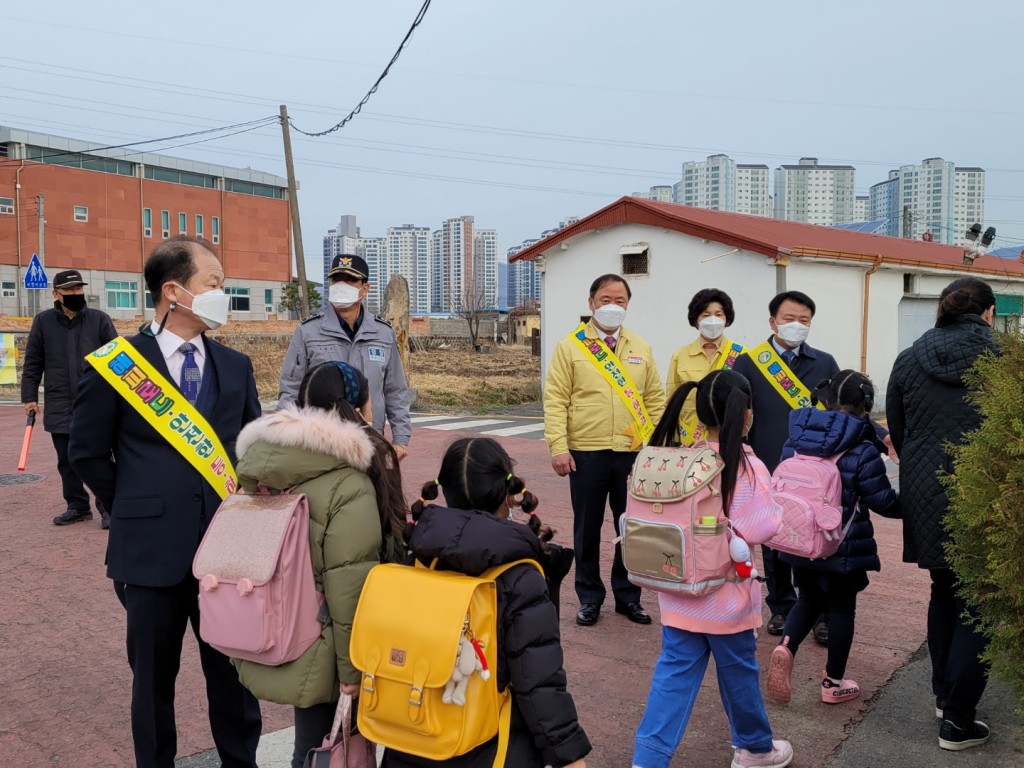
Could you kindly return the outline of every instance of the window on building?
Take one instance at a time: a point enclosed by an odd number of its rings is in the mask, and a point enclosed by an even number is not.
[[[225,287],[225,293],[231,296],[230,310],[234,312],[250,312],[250,289],[237,287]]]
[[[163,210],[161,213],[161,226],[163,239],[168,239],[170,236],[170,216],[169,211]]]
[[[622,247],[619,251],[622,262],[622,275],[645,275],[649,274],[649,244],[645,243],[639,243]]]
[[[178,216],[178,228],[179,234],[183,235],[187,235],[187,223],[188,217],[186,213],[180,212]]]
[[[16,297],[16,283],[13,281],[3,281],[0,285],[0,294],[4,298],[12,298]]]
[[[195,233],[197,237],[204,237],[204,225],[203,216],[199,214],[195,214]]]
[[[267,288],[265,291],[265,308],[268,313],[273,312],[274,304],[273,289]]]
[[[152,210],[146,207],[143,211],[143,218],[144,238],[152,238]]]
[[[15,211],[14,206],[14,198],[0,197],[0,215],[13,215]]]
[[[105,283],[107,298],[107,309],[137,309],[138,287],[138,283],[134,281],[115,281],[107,280]]]
[[[84,206],[74,206],[74,210],[73,215],[74,221],[79,222],[88,222],[88,207]]]
[[[147,289],[144,296],[144,303],[145,309],[150,310],[154,309],[154,305],[152,295]]]
[[[211,217],[211,230],[212,234],[211,238],[213,244],[218,244],[220,241],[220,222],[219,217],[213,216],[215,217]]]

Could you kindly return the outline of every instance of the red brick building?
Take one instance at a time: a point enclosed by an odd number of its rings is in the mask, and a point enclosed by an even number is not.
[[[263,172],[213,165],[127,149],[103,149],[101,145],[0,126],[0,315],[25,316],[32,312],[32,293],[38,294],[38,309],[51,307],[50,291],[29,291],[24,288],[24,274],[34,253],[39,253],[49,278],[62,269],[78,268],[88,282],[89,303],[118,319],[152,315],[151,302],[141,275],[146,257],[163,240],[181,233],[201,236],[214,244],[226,270],[225,290],[233,295],[232,319],[259,320],[276,314],[282,286],[291,276],[291,233],[286,180]],[[44,221],[40,247],[40,219]]]

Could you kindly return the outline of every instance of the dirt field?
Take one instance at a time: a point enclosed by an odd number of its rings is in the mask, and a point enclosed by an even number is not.
[[[485,353],[476,353],[465,347],[415,352],[410,355],[410,386],[418,392],[417,409],[435,409],[484,410],[535,401],[540,398],[540,358],[532,357],[527,347],[498,345]],[[249,355],[252,360],[261,400],[273,400],[277,397],[279,375],[289,340],[296,324],[293,320],[266,322],[232,322],[219,332],[211,334],[216,339]],[[0,318],[0,331],[27,331],[31,323]],[[138,321],[119,321],[115,323],[119,333],[130,335],[138,330]],[[0,399],[20,400],[18,387],[0,385]],[[21,353],[19,349],[18,372],[20,377]],[[24,335],[18,341],[23,351]]]

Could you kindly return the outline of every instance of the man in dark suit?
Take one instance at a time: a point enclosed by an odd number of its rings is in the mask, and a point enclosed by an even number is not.
[[[769,323],[773,333],[768,342],[790,370],[809,390],[813,391],[821,382],[834,376],[840,369],[832,355],[808,346],[806,341],[816,309],[812,298],[799,291],[788,291],[776,295],[769,304]],[[749,442],[756,456],[773,472],[780,462],[782,450],[789,433],[789,416],[794,406],[782,397],[751,357],[753,350],[749,349],[739,357],[733,369],[749,380],[752,388],[754,421],[749,433]],[[762,550],[768,595],[766,599],[771,615],[767,628],[768,634],[781,635],[789,612],[795,604],[797,596],[793,585],[791,567],[779,558],[777,551],[765,546]],[[814,629],[815,639],[820,643],[827,642],[827,621],[819,620]]]
[[[190,567],[202,536],[221,499],[193,466],[93,369],[83,376],[74,409],[69,452],[72,467],[111,512],[106,571],[127,614],[127,656],[133,675],[131,722],[138,768],[173,768],[177,747],[174,708],[174,689],[185,629],[190,622],[198,641],[202,667],[206,679],[211,729],[223,768],[253,768],[262,724],[258,702],[240,683],[230,660],[198,638],[198,586]],[[166,241],[155,249],[145,264],[145,279],[156,309],[156,319],[129,340],[139,354],[180,391],[208,421],[233,461],[236,438],[244,425],[261,415],[250,358],[204,337],[204,332],[226,322],[229,297],[223,295],[224,270],[208,244],[201,240],[183,236]]]

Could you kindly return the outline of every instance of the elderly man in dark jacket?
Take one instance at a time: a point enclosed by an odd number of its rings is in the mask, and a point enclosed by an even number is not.
[[[77,390],[79,377],[86,367],[85,356],[118,336],[110,317],[100,310],[87,307],[84,292],[85,283],[77,270],[58,272],[53,281],[54,308],[38,313],[32,324],[26,348],[21,386],[21,397],[26,414],[43,411],[43,427],[50,434],[57,454],[58,468],[62,481],[66,510],[52,520],[55,525],[64,525],[92,518],[89,497],[82,481],[70,466],[68,459],[72,406]],[[103,529],[109,526],[109,514],[97,499]],[[41,381],[45,388],[45,410],[38,405],[38,392]]]
[[[973,718],[986,685],[988,668],[979,658],[988,643],[968,618],[971,612],[958,592],[956,577],[946,559],[943,546],[948,536],[943,523],[949,503],[939,472],[953,472],[953,463],[945,447],[981,425],[982,415],[968,400],[964,377],[981,354],[996,349],[991,330],[995,309],[995,295],[987,284],[975,278],[961,278],[948,285],[941,294],[936,325],[896,358],[886,394],[886,411],[893,444],[900,457],[900,483],[904,520],[904,560],[929,569],[932,583],[928,615],[928,644],[933,668],[932,686],[936,699],[936,714],[941,716],[939,747],[956,751],[986,743],[989,737],[988,727]]]

